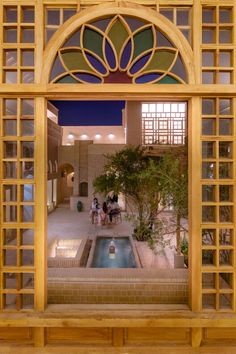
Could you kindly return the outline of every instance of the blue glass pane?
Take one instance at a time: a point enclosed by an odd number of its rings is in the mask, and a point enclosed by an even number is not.
[[[50,82],[56,77],[60,75],[65,72],[65,68],[62,65],[58,55],[57,56],[54,62],[50,75],[50,80],[49,80]]]
[[[173,44],[169,41],[163,33],[159,31],[156,31],[156,46],[159,47],[169,47],[173,48]]]
[[[90,24],[105,32],[106,29],[108,25],[111,20],[111,18],[105,18],[107,19],[103,19],[92,22]]]
[[[145,64],[146,64],[149,59],[151,55],[151,53],[150,53],[146,55],[141,58],[131,67],[130,72],[133,75],[143,68]]]
[[[164,74],[152,73],[148,73],[150,74],[145,74],[139,77],[134,81],[139,84],[140,83],[148,83],[153,81],[161,77]]]
[[[171,73],[173,73],[179,77],[186,82],[187,77],[185,68],[182,61],[180,57],[180,55],[178,55],[177,59],[172,69],[171,68]]]
[[[100,73],[104,75],[105,75],[107,71],[104,65],[96,58],[93,55],[86,53],[85,54],[88,60],[95,70],[96,70]]]
[[[131,40],[129,40],[126,45],[124,49],[121,57],[120,64],[121,68],[124,69],[126,68],[129,62],[131,54],[131,48],[132,50],[131,44]]]
[[[66,41],[62,47],[64,48],[65,47],[76,46],[80,46],[80,30],[77,31]]]
[[[113,49],[112,48],[107,40],[105,42],[105,53],[107,61],[111,69],[115,69],[116,65],[116,60]]]
[[[74,77],[75,76],[79,79],[85,82],[90,83],[100,83],[103,81],[100,78],[94,75],[87,73],[74,73]]]
[[[146,23],[136,18],[128,17],[124,16],[124,18],[128,24],[132,32],[145,25]]]

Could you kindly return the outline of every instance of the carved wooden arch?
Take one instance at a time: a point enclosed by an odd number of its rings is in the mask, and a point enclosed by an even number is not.
[[[79,12],[66,21],[57,31],[52,37],[45,48],[43,59],[43,67],[41,79],[41,84],[48,84],[51,70],[57,51],[76,29],[83,25],[99,18],[117,14],[131,16],[144,20],[156,26],[168,36],[179,51],[186,69],[188,80],[188,84],[195,84],[195,72],[194,67],[193,52],[187,40],[178,28],[171,22],[161,14],[153,10],[140,5],[123,1],[120,2],[101,4]]]

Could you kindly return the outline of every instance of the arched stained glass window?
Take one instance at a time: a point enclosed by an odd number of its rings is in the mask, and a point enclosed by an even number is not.
[[[65,41],[63,45],[58,51],[51,70],[50,83],[129,83],[142,84],[146,83],[163,84],[178,84],[187,82],[187,74],[179,51],[165,34],[152,23],[147,23],[137,18],[126,16],[117,15],[115,16],[98,19],[94,22],[84,24]]]

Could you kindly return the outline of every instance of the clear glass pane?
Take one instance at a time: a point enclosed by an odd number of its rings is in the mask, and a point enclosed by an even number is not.
[[[8,70],[6,70],[4,71],[4,75],[5,77],[4,82],[8,84],[12,84],[17,83],[17,71],[15,70],[16,71],[10,70],[12,71]]]
[[[215,156],[215,142],[204,141],[203,143],[202,141],[202,158],[214,158]]]
[[[9,66],[16,67],[17,65],[17,51],[15,50],[4,50],[4,64],[5,66]]]
[[[219,32],[219,43],[222,44],[231,43],[232,41],[232,30],[230,29],[220,29]]]
[[[202,74],[202,83],[205,84],[211,84],[215,83],[215,72],[211,71],[203,71]]]
[[[219,54],[219,66],[222,67],[231,67],[232,65],[232,52],[228,51],[220,51]]]
[[[202,43],[205,44],[211,44],[215,43],[215,29],[203,29],[202,32]]]
[[[3,169],[3,175],[5,179],[16,179],[17,177],[17,163],[15,162],[4,162]]]
[[[17,185],[4,185],[3,188],[4,193],[3,194],[4,202],[15,202],[17,199]]]
[[[203,309],[208,310],[212,310],[214,309],[215,311],[216,303],[216,298],[215,294],[203,294],[202,297],[202,305]]]
[[[5,205],[4,208],[4,222],[16,222],[17,220],[17,207],[13,205]]]
[[[5,301],[4,306],[5,309],[10,310],[15,310],[16,308],[16,294],[5,294],[4,297]]]
[[[215,201],[215,186],[213,185],[203,185],[202,188],[202,201],[205,202],[211,202]]]
[[[221,24],[224,23],[231,23],[232,21],[232,11],[231,9],[221,8],[220,7],[219,14],[219,21]]]
[[[214,162],[203,162],[202,165],[202,178],[205,179],[214,179],[215,177],[215,170],[216,166]]]
[[[33,83],[34,81],[34,71],[30,71],[29,70],[25,71],[21,71],[21,82],[26,84]]]
[[[32,184],[25,184],[21,186],[21,201],[27,202],[32,201],[34,201],[34,185]]]
[[[17,28],[5,28],[4,31],[4,42],[7,43],[17,43]]]
[[[76,9],[64,9],[63,12],[63,22],[64,22],[71,17],[76,13]]]
[[[17,114],[17,99],[5,99],[4,102],[4,115],[9,116],[16,116]]]
[[[232,206],[220,206],[219,211],[220,218],[220,222],[227,222],[225,223],[230,222],[230,224],[233,220],[233,210]]]
[[[232,289],[233,283],[233,278],[231,273],[220,273],[219,276],[219,283],[220,289]]]
[[[32,294],[22,294],[22,308],[25,309],[31,309],[31,311],[34,307],[34,295]]]
[[[229,185],[220,185],[219,188],[219,200],[222,202],[229,201],[230,203],[233,199],[233,186]]]
[[[56,29],[55,28],[51,29],[52,28],[47,28],[46,31],[46,41],[47,43],[56,31]]]
[[[218,76],[219,78],[219,79],[218,83],[221,84],[225,84],[223,85],[230,84],[231,84],[231,72],[219,72]]]
[[[220,301],[220,309],[223,310],[231,310],[232,308],[232,294],[227,294],[228,293],[224,294],[220,294],[219,303]]]
[[[34,162],[22,162],[22,178],[25,179],[33,179],[34,177]]]
[[[183,26],[189,25],[189,10],[187,9],[177,9],[177,26],[182,25],[182,26],[185,25]]]
[[[17,230],[15,229],[4,229],[3,232],[3,244],[6,245],[10,245],[14,246],[17,245]]]
[[[23,205],[22,207],[21,205],[22,221],[25,222],[33,222],[34,220],[34,207],[30,205]]]
[[[226,163],[228,162],[222,163],[224,162],[220,163],[219,164],[219,178],[222,179],[227,179],[232,178],[232,163]]]
[[[23,273],[22,276],[22,288],[31,289],[35,288],[34,287],[34,273]]]
[[[58,25],[59,27],[60,23],[60,10],[58,9],[47,9],[47,25]]]
[[[205,265],[214,265],[215,263],[215,251],[213,250],[203,250],[202,253],[202,264]]]
[[[12,7],[10,7],[6,6],[5,8],[4,6],[4,22],[11,23],[16,23],[17,21],[17,8],[16,6]]]
[[[232,135],[232,119],[220,119],[219,122],[219,134],[222,135]]]
[[[212,222],[216,222],[216,207],[214,206],[202,206],[202,221],[205,222],[211,223]]]
[[[4,273],[4,289],[16,289],[17,287],[17,274],[15,273]]]
[[[25,141],[21,143],[21,154],[22,158],[33,158],[34,156],[34,142]]]
[[[203,8],[202,15],[202,22],[205,23],[214,23],[215,21],[215,10],[213,7],[212,9],[208,8]]]
[[[17,142],[15,141],[7,141],[5,142],[4,143],[4,158],[16,158],[17,156]]]
[[[202,232],[202,245],[215,245],[216,243],[216,230],[214,229],[203,229]]]
[[[160,8],[160,13],[172,22],[173,22],[173,9],[169,8],[170,9]]]
[[[34,100],[30,99],[22,99],[22,113],[23,117],[25,115],[29,116],[27,115],[34,115]]]
[[[203,273],[202,276],[202,288],[205,289],[215,289],[216,287],[216,274],[214,273]]]
[[[8,119],[3,121],[4,130],[4,134],[7,136],[16,136],[17,134],[17,122],[16,120]]]
[[[32,120],[28,120],[29,119],[25,120],[21,120],[21,135],[24,136],[34,136],[34,121]]]
[[[219,264],[222,266],[228,266],[232,265],[232,250],[220,250],[219,253]]]
[[[21,245],[34,245],[34,230],[32,229],[21,229],[20,232]]]
[[[216,110],[214,109],[216,108],[215,105],[215,99],[203,99],[202,102],[202,114],[205,115],[214,115]]]
[[[232,146],[232,142],[219,142],[219,157],[222,158],[226,158],[231,159],[232,157],[232,153],[233,151]]]
[[[211,67],[215,66],[215,52],[213,51],[203,51],[202,54],[202,66],[205,67]]]
[[[232,114],[232,100],[230,99],[220,99],[219,102],[219,114],[222,115],[228,115]]]
[[[32,250],[22,250],[22,265],[27,266],[33,266],[34,264],[34,251]]]
[[[34,51],[32,50],[23,50],[21,53],[22,58],[21,56],[22,64],[24,66],[34,66]]]
[[[22,43],[34,43],[34,29],[28,28],[22,28],[21,34],[22,38]]]
[[[216,134],[215,127],[215,119],[214,119],[208,118],[210,119],[203,119],[202,122],[202,134],[205,135],[214,135]]]
[[[34,7],[24,7],[26,8],[22,8],[22,22],[25,23],[34,23]]]
[[[17,266],[17,251],[15,250],[5,250],[4,253],[4,266]]]
[[[232,245],[233,241],[233,230],[231,229],[220,229],[219,234],[219,241],[220,245]]]

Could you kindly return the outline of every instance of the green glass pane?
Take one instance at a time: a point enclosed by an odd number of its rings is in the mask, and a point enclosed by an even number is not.
[[[56,81],[56,83],[66,83],[64,84],[70,83],[74,83],[78,84],[79,82],[69,75],[67,75],[62,78]]]
[[[86,49],[88,49],[94,53],[96,53],[102,60],[103,58],[102,46],[103,40],[103,36],[99,33],[94,30],[89,28],[85,28],[83,35],[83,44]]]
[[[164,78],[157,82],[157,84],[179,84],[178,80],[175,80],[177,79],[170,77],[172,76],[166,75]]]
[[[171,65],[172,64],[176,54],[175,52],[165,51],[160,50],[155,52],[150,62],[146,68],[145,67],[145,71],[152,70],[161,70],[165,71],[168,70]]]
[[[116,50],[117,54],[119,54],[122,47],[125,41],[128,37],[128,33],[122,22],[119,20],[117,20],[113,25],[110,30],[108,34],[108,36],[111,40],[113,43]]]
[[[138,55],[147,50],[153,48],[154,42],[154,40],[152,28],[147,28],[137,33],[134,37],[134,55],[133,59],[135,59]]]
[[[82,53],[79,51],[73,50],[75,51],[70,51],[61,53],[62,58],[66,66],[69,70],[84,70],[91,71],[91,69],[87,63]]]

